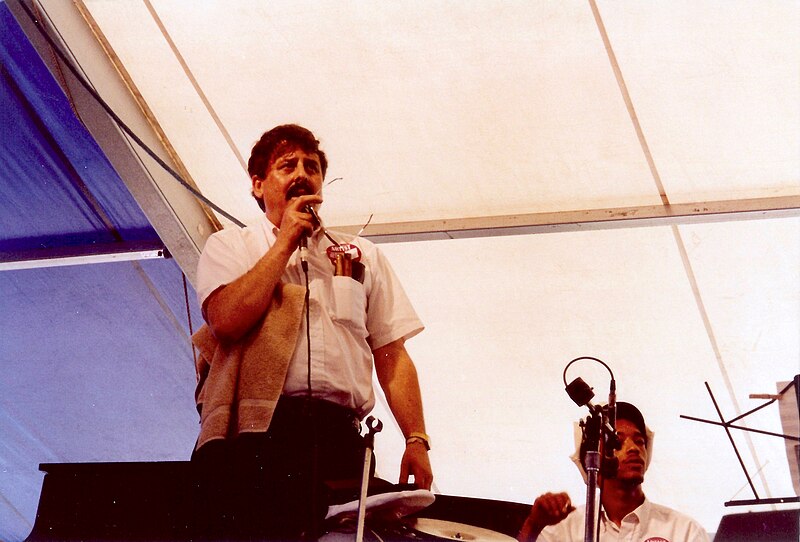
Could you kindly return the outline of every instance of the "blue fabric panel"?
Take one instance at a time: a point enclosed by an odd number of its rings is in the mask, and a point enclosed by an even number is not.
[[[39,462],[188,460],[197,435],[198,419],[193,398],[195,379],[182,274],[173,259],[0,272],[0,456],[0,541],[22,542],[33,527],[42,480]],[[102,242],[155,240],[159,238],[107,159],[73,112],[66,97],[18,25],[4,2],[0,0],[0,252],[82,245]],[[187,289],[194,330],[202,323],[193,288]]]
[[[9,542],[23,541],[33,526],[43,479],[37,467],[44,462],[108,462],[188,460],[197,436],[199,419],[194,404],[195,373],[193,355],[188,336],[181,272],[173,260],[151,260],[144,266],[130,262],[7,271],[0,276],[0,367],[4,376],[0,378],[0,539]],[[193,289],[188,289],[194,320],[199,314]]]
[[[156,240],[157,236],[139,207],[86,129],[75,116],[65,95],[28,40],[4,3],[0,3],[0,96],[2,133],[0,139],[0,250],[15,250],[76,245],[119,240]]]

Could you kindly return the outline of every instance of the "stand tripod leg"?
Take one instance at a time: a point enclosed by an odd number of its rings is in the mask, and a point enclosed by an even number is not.
[[[374,442],[374,435],[382,430],[382,422],[370,416],[366,420],[366,424],[368,432],[365,438],[365,445],[364,463],[363,467],[357,521],[356,542],[363,542],[363,538],[366,515],[365,507],[367,496],[373,456]]]

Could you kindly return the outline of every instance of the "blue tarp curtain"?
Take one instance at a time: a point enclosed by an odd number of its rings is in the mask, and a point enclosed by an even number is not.
[[[188,287],[189,311],[181,271],[172,259],[5,271],[0,272],[0,541],[23,541],[33,527],[43,477],[38,464],[53,462],[188,460],[196,436],[198,420],[193,401],[194,375],[188,315],[196,329],[200,319],[194,292]],[[130,193],[74,113],[65,94],[37,54],[4,3],[0,4],[0,253],[126,241],[155,241],[159,239]]]

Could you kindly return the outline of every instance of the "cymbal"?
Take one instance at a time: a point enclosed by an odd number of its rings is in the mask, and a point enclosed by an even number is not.
[[[449,540],[487,542],[517,542],[514,538],[508,536],[502,533],[470,525],[429,518],[415,518],[408,521],[409,526],[414,529],[421,532]]]

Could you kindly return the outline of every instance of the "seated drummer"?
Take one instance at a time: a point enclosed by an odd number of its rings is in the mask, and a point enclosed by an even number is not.
[[[698,542],[709,542],[708,534],[698,522],[683,514],[665,506],[653,503],[646,498],[642,488],[644,477],[651,458],[652,434],[646,426],[642,415],[636,407],[629,403],[617,402],[616,428],[621,447],[613,453],[619,464],[615,474],[604,476],[600,475],[598,483],[603,485],[600,517],[599,538],[600,542],[623,540],[637,541]],[[536,499],[517,537],[520,542],[580,542],[584,540],[585,524],[585,506],[574,508],[567,493],[545,493]],[[582,463],[585,450],[583,442],[577,457]]]

